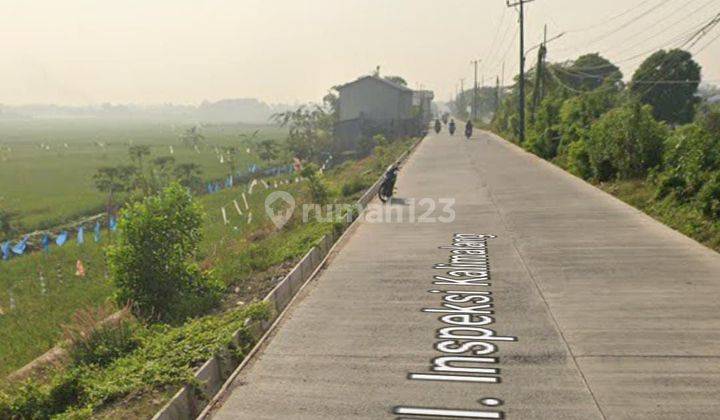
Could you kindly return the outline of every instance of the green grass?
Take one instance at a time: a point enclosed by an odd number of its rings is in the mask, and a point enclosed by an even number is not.
[[[264,213],[265,196],[271,192],[258,184],[254,193],[248,197],[253,219],[248,224],[241,194],[245,185],[199,198],[208,213],[203,228],[205,236],[199,256],[205,268],[214,270],[229,288],[226,302],[216,313],[176,326],[139,326],[134,333],[140,343],[138,347],[103,366],[74,364],[58,367],[43,373],[42,379],[1,387],[10,396],[0,394],[0,414],[46,416],[61,414],[61,418],[124,418],[149,417],[183,384],[189,382],[193,371],[211,355],[226,349],[232,332],[242,327],[244,319],[249,315],[266,316],[264,307],[236,305],[238,297],[246,302],[262,298],[273,286],[272,277],[284,275],[291,266],[326,234],[336,229],[336,224],[327,222],[301,223],[297,209],[289,224],[278,231]],[[59,324],[67,321],[76,310],[101,303],[112,293],[112,285],[105,279],[103,249],[108,240],[107,233],[103,243],[69,244],[48,254],[39,253],[0,264],[12,279],[0,276],[0,286],[14,284],[17,308],[0,319],[0,335],[11,339],[0,341],[0,375],[9,372],[52,346],[60,334]],[[377,179],[386,165],[411,145],[409,139],[391,144],[381,160],[374,156],[358,161],[351,161],[326,172],[325,181],[330,187],[337,202],[353,203],[363,191],[348,192],[347,183],[369,183]],[[62,279],[43,295],[32,281],[22,282],[18,277],[37,278],[37,270],[45,272],[52,266],[61,266]],[[307,182],[284,185],[300,206],[308,197]],[[87,277],[81,279],[74,276],[74,260],[82,257],[87,269]],[[243,347],[236,351],[240,358],[253,345],[253,337],[243,334]],[[238,217],[232,203],[233,198],[239,202],[244,215]],[[225,206],[231,223],[225,224],[219,209]],[[35,336],[47,338],[42,342],[24,337],[30,330]],[[52,306],[59,306],[51,315],[43,310]],[[7,298],[0,289],[0,302]],[[6,345],[7,341],[18,343],[13,346]]]
[[[106,366],[91,365],[74,365],[65,370],[61,369],[41,383],[30,381],[10,391],[6,398],[0,393],[0,417],[5,418],[18,415],[22,418],[44,418],[69,412],[83,419],[100,407],[110,404],[130,394],[137,394],[157,388],[180,385],[192,382],[194,369],[215,354],[227,353],[234,332],[240,330],[241,347],[234,350],[234,356],[241,358],[253,345],[254,339],[243,323],[248,317],[255,320],[268,319],[271,309],[265,304],[255,304],[216,315],[196,319],[178,327],[159,325],[137,329],[139,347],[127,354],[119,357]]]
[[[54,346],[62,336],[61,324],[70,322],[72,315],[79,309],[100,304],[112,295],[113,288],[106,276],[106,266],[103,249],[110,239],[108,232],[104,229],[101,244],[94,244],[91,233],[86,234],[86,244],[79,246],[72,240],[63,247],[52,246],[49,253],[34,253],[7,261],[0,261],[0,306],[6,313],[0,317],[0,377],[21,367]],[[248,297],[260,297],[272,287],[269,278],[282,272],[262,273],[275,266],[298,259],[324,234],[332,231],[332,223],[298,223],[296,219],[281,231],[271,235],[275,228],[265,214],[264,203],[266,195],[272,191],[258,184],[251,195],[247,195],[253,217],[249,225],[241,194],[247,186],[242,185],[198,198],[206,210],[206,219],[203,227],[204,238],[199,255],[206,268],[212,268],[225,284],[242,287],[238,298],[247,301]],[[353,202],[363,191],[356,191],[352,196],[339,197],[343,184],[357,179],[369,185],[381,175],[382,170],[389,162],[378,162],[375,156],[358,161],[350,161],[325,173],[325,180],[341,202]],[[305,183],[292,183],[281,187],[295,196],[300,207],[305,197]],[[391,161],[410,146],[410,140],[401,140],[390,145],[386,159]],[[75,277],[75,264],[79,258],[86,268],[86,278]],[[230,222],[225,226],[220,209],[224,205]],[[233,204],[233,198],[240,204],[243,216],[238,216]],[[15,310],[9,310],[10,292],[15,300]],[[40,274],[45,280],[46,294],[42,293]]]
[[[5,261],[0,261],[0,307],[7,313],[0,317],[0,377],[24,365],[56,344],[62,335],[61,325],[70,321],[74,312],[81,308],[102,303],[112,295],[113,289],[107,276],[104,248],[111,239],[108,230],[103,230],[100,244],[93,243],[92,234],[87,234],[85,244],[77,246],[74,239],[62,247],[52,246],[49,253],[39,252]],[[203,227],[205,237],[201,247],[202,256],[212,259],[213,267],[227,280],[235,277],[224,265],[233,265],[229,251],[238,252],[238,247],[227,247],[231,243],[246,243],[245,238],[252,232],[270,227],[270,222],[264,211],[264,198],[270,192],[259,184],[252,194],[247,196],[253,216],[251,224],[237,215],[232,204],[233,199],[237,200],[246,215],[240,192],[247,186],[243,185],[199,198],[206,211],[206,220]],[[82,260],[87,275],[83,278],[75,276],[76,260]],[[227,213],[233,224],[224,225],[219,207],[227,205]],[[302,184],[291,184],[287,190],[296,194],[302,188]],[[42,293],[41,274],[44,279],[46,292]],[[15,302],[15,309],[10,309],[11,294]]]
[[[644,212],[657,220],[678,231],[715,250],[720,252],[720,222],[707,217],[691,203],[680,203],[671,196],[659,200],[655,199],[656,186],[652,182],[644,180],[630,180],[628,181],[616,181],[599,185],[602,189]]]
[[[222,178],[227,172],[226,166],[220,163],[215,151],[215,146],[238,145],[241,134],[248,134],[260,129],[257,139],[269,138],[279,140],[285,137],[285,130],[272,126],[226,125],[214,125],[203,127],[201,131],[206,138],[207,147],[200,148],[200,153],[180,145],[179,136],[190,124],[174,124],[167,122],[101,120],[0,120],[0,206],[18,214],[17,220],[25,230],[51,227],[66,221],[102,210],[106,197],[95,189],[92,177],[99,167],[129,163],[128,143],[151,146],[152,155],[148,159],[169,155],[172,144],[177,163],[193,162],[202,166],[204,179]],[[239,168],[245,169],[251,163],[261,163],[257,157],[243,152]],[[40,143],[51,144],[51,150],[41,150]],[[105,148],[97,146],[95,142],[107,144]]]

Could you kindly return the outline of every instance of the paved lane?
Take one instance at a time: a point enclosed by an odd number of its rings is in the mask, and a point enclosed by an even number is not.
[[[720,413],[720,256],[557,168],[489,134],[479,134],[470,141],[442,134],[427,137],[401,172],[395,209],[408,211],[412,200],[454,198],[455,222],[449,223],[361,223],[325,272],[310,286],[261,355],[240,375],[225,403],[214,415],[219,419],[464,418],[440,416],[443,411],[427,411],[424,418],[413,414],[417,409],[462,410],[454,414],[521,419],[719,418]],[[454,239],[456,250],[471,241],[488,255],[491,280],[476,280],[471,286],[432,284],[453,269],[432,268],[436,264],[448,264]],[[489,292],[492,315],[455,315],[442,302],[472,296],[476,303],[455,304],[457,308],[489,301],[474,291]],[[463,380],[410,380],[412,374],[461,376]],[[489,239],[471,239],[470,234],[497,235]],[[459,345],[467,343],[469,352],[459,353]],[[443,310],[447,313],[426,312],[422,309]]]

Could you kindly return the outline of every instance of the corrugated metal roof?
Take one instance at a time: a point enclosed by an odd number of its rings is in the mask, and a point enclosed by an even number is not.
[[[339,90],[343,89],[349,86],[360,82],[369,79],[377,81],[385,84],[395,89],[406,92],[414,92],[413,90],[405,86],[401,85],[380,77],[370,75],[361,77],[354,81],[339,86],[335,89]]]

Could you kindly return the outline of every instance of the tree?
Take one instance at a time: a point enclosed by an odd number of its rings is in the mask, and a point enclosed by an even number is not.
[[[114,199],[116,194],[127,192],[132,189],[132,181],[135,175],[136,170],[135,166],[123,165],[112,167],[100,167],[93,176],[96,187],[99,191],[108,194],[107,209],[109,213],[114,206]]]
[[[268,162],[273,160],[277,158],[279,154],[279,150],[278,146],[275,141],[270,139],[266,139],[262,141],[257,145],[257,152],[259,157],[264,161]]]
[[[339,120],[340,115],[340,111],[339,96],[337,92],[338,86],[334,86],[323,98],[323,103],[326,108],[330,113],[335,121]]]
[[[327,187],[323,181],[317,165],[311,163],[308,164],[302,169],[301,176],[308,179],[310,194],[313,200],[313,204],[327,204],[329,197],[329,192]]]
[[[407,86],[408,84],[406,80],[403,77],[394,75],[389,75],[391,76],[386,76],[385,79],[393,83],[403,86]]]
[[[331,114],[327,113],[322,107],[316,105],[314,106],[301,106],[294,111],[289,111],[282,113],[274,114],[272,118],[280,126],[289,128],[288,145],[289,149],[299,158],[319,162],[322,160],[324,154],[329,148],[331,143],[333,124],[334,121]]]
[[[233,176],[237,168],[237,155],[239,151],[238,147],[232,146],[226,146],[222,148],[222,154],[224,157],[224,164],[227,166],[228,176]]]
[[[593,90],[605,85],[612,86],[622,81],[622,74],[618,67],[608,60],[597,53],[583,55],[577,58],[570,66],[564,67],[560,67],[559,76],[565,83],[578,90]]]
[[[157,191],[168,186],[171,181],[173,168],[175,163],[175,158],[171,156],[161,156],[152,160],[152,179],[153,181],[152,190]]]
[[[130,158],[132,163],[137,166],[142,173],[143,168],[144,158],[152,153],[151,152],[150,147],[146,145],[134,145],[129,147],[129,152]]]
[[[669,51],[661,50],[653,54],[644,61],[636,71],[630,84],[630,90],[641,102],[652,106],[654,118],[674,124],[679,124],[691,122],[693,118],[695,105],[699,102],[696,95],[701,75],[701,68],[693,59],[691,53],[678,49],[674,49]]]
[[[200,132],[198,126],[193,126],[185,131],[180,137],[180,142],[187,147],[195,147],[199,146],[203,141],[204,143],[205,138]]]
[[[202,172],[200,165],[193,163],[183,163],[176,166],[174,173],[179,183],[184,187],[196,190],[200,188],[202,184],[202,180],[200,176]]]
[[[146,145],[135,145],[129,147],[129,153],[131,161],[137,169],[133,174],[134,176],[134,187],[140,189],[145,194],[150,194],[150,186],[144,170],[144,161],[145,157],[149,156],[151,152],[150,147]]]
[[[649,169],[656,167],[660,164],[663,151],[663,144],[667,136],[667,127],[653,118],[651,107],[634,102],[624,106],[613,109],[602,116],[591,128],[587,141],[587,151],[595,179],[606,181],[613,178],[628,179],[645,176]]]
[[[117,289],[115,300],[122,305],[132,301],[133,312],[139,317],[166,322],[180,322],[191,316],[202,314],[218,302],[222,288],[210,274],[202,271],[196,260],[199,243],[202,239],[201,225],[203,217],[202,208],[185,188],[176,183],[156,195],[147,197],[143,201],[125,208],[121,213],[118,225],[119,231],[116,243],[108,248],[107,255],[112,279]]]

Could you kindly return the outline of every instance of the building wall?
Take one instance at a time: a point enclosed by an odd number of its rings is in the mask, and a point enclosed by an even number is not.
[[[366,79],[341,89],[339,98],[340,114],[340,121],[358,119],[362,114],[365,119],[377,121],[404,120],[412,117],[411,112],[413,96],[412,91],[401,91],[381,82],[371,79]]]

